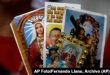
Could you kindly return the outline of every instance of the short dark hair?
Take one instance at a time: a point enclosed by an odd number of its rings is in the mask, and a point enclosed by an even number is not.
[[[57,30],[61,32],[61,29],[59,28],[55,28],[51,29],[51,30],[49,34],[49,38],[50,36],[52,31]]]
[[[90,34],[85,35],[88,36],[90,36]]]

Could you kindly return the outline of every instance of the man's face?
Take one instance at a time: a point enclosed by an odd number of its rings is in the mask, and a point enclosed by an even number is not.
[[[50,34],[50,39],[53,44],[55,44],[59,41],[58,40],[61,36],[61,32],[58,30],[53,30]]]

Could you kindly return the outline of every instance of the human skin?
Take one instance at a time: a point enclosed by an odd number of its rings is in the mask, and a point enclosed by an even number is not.
[[[35,27],[38,37],[42,36],[43,38],[43,34],[44,32],[43,27],[41,23],[37,23],[35,26]]]
[[[61,36],[61,32],[58,30],[54,30],[50,33],[50,37],[49,37],[53,45],[57,44],[58,40]]]

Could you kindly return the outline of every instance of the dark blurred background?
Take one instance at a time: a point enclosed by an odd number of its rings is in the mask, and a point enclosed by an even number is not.
[[[110,8],[108,7],[110,7],[109,3],[110,5],[110,0],[0,0],[0,75],[10,75],[14,74],[15,75],[27,75],[23,64],[16,44],[10,27],[10,23],[15,16],[22,14],[27,12],[44,6],[44,2],[46,1],[55,2],[74,3],[76,3],[81,4],[81,8],[87,10],[101,13],[106,14],[107,14],[107,28],[106,32],[107,30],[106,40],[107,42],[106,43],[104,55],[104,67],[109,67],[110,69],[110,52],[109,50],[110,46],[109,48],[110,36],[110,15],[109,11],[110,13]]]

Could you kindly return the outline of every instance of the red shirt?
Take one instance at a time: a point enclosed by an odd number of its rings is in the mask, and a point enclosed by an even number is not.
[[[21,58],[18,48],[14,39],[14,37],[6,37],[0,36],[0,66],[4,67],[6,69],[12,73],[14,73],[18,72],[18,69],[21,64],[22,61]],[[24,66],[22,72],[23,72],[22,75],[26,75],[26,72]]]

